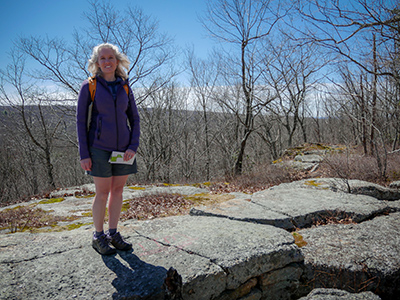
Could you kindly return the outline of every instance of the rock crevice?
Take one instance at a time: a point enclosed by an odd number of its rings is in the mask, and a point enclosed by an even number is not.
[[[392,199],[380,200],[381,196],[357,195],[343,192],[335,179],[302,180],[282,185],[244,197],[240,197],[210,206],[195,207],[189,215],[142,221],[129,220],[121,223],[119,230],[134,246],[134,252],[120,252],[116,255],[108,257],[99,256],[91,247],[92,225],[83,225],[71,231],[32,233],[0,234],[0,299],[182,299],[199,300],[218,299],[246,300],[255,299],[317,299],[322,294],[327,299],[391,299],[400,293],[400,202]],[[64,203],[40,204],[42,209],[53,210],[59,214],[81,213],[82,217],[91,199],[80,199],[71,197]],[[128,199],[144,192],[127,189],[123,198]],[[193,188],[186,188],[180,192],[195,194],[200,190]],[[179,192],[179,187],[174,187],[174,192]],[[320,287],[335,288],[326,290]]]

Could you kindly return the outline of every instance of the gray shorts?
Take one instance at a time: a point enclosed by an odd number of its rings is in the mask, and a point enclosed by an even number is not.
[[[137,173],[137,164],[135,159],[133,165],[119,164],[112,164],[108,162],[112,152],[92,147],[91,146],[90,152],[92,163],[92,167],[91,171],[85,172],[89,175],[97,177],[103,177],[122,176]]]

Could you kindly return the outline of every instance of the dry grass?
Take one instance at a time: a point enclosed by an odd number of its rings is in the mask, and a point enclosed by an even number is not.
[[[302,172],[289,168],[281,168],[275,165],[266,165],[253,169],[252,171],[239,176],[228,176],[222,179],[216,181],[205,187],[209,189],[211,193],[224,193],[239,192],[251,194],[271,187],[283,183],[291,182],[303,179],[309,177],[306,172]]]
[[[363,156],[360,151],[356,149],[333,154],[328,156],[315,172],[300,171],[286,167],[280,167],[275,164],[259,166],[240,176],[230,176],[211,182],[195,184],[195,186],[208,189],[210,193],[207,199],[201,196],[201,201],[174,194],[161,194],[136,198],[125,202],[121,216],[121,220],[136,219],[142,220],[175,215],[187,214],[193,206],[223,200],[210,198],[233,192],[239,192],[251,194],[278,184],[304,179],[319,177],[338,177],[348,179],[359,179],[384,185],[388,185],[391,181],[400,180],[400,153],[389,154],[386,172],[386,176],[381,176],[374,157]],[[47,226],[55,226],[60,220],[40,209],[21,206],[13,209],[8,209],[0,212],[0,229],[8,229],[12,232]],[[314,225],[321,225],[329,223],[336,223],[347,224],[352,222],[351,218],[332,216],[325,217],[322,221],[318,222]],[[91,192],[83,190],[72,195],[78,197],[85,197],[94,196]],[[301,147],[296,147],[295,151],[289,152],[282,159],[290,159],[301,151]],[[50,197],[50,193],[41,195],[41,199]],[[68,194],[63,196],[73,196]]]
[[[0,202],[0,207],[3,207],[21,203],[23,203],[34,200],[47,199],[52,199],[52,195],[51,197],[52,192],[48,191],[39,194],[23,197],[19,199],[14,199],[14,201],[4,202]],[[65,193],[60,197],[65,197],[74,196],[78,198],[83,198],[90,197],[94,196],[94,192],[93,192],[89,190],[84,187],[81,191],[77,191],[73,193]],[[54,192],[56,192],[61,190],[63,188],[59,188],[53,191]]]
[[[0,230],[8,230],[12,233],[19,231],[33,230],[39,228],[50,226],[56,226],[58,222],[63,221],[69,220],[73,220],[73,218],[68,218],[55,216],[50,214],[46,211],[39,208],[26,207],[22,206],[20,206],[10,209],[6,209],[0,212]]]
[[[385,186],[394,181],[400,180],[400,154],[396,153],[387,155],[387,160],[386,171],[383,175],[379,169],[375,157],[367,156],[361,154],[355,151],[350,154],[343,153],[341,154],[335,154],[328,157],[321,164],[318,173],[321,177],[337,177],[347,179],[357,179],[375,183]]]
[[[332,151],[319,166],[315,172],[301,171],[286,167],[279,167],[273,164],[261,166],[254,168],[249,172],[237,177],[229,176],[215,181],[210,184],[201,187],[207,188],[213,193],[219,193],[242,192],[251,194],[258,191],[283,183],[291,182],[303,179],[319,178],[331,178],[356,179],[376,183],[385,186],[394,181],[400,180],[400,153],[387,154],[387,158],[386,171],[383,177],[378,167],[376,157],[363,155],[361,148],[348,148],[344,147],[337,147],[341,151]],[[285,156],[280,160],[289,160],[302,151],[314,149],[309,145],[305,145],[303,149],[299,147],[287,151]]]
[[[164,217],[174,215],[178,215],[187,214],[192,206],[192,202],[184,198],[183,196],[174,194],[158,194],[154,195],[150,195],[143,197],[135,198],[128,201],[125,201],[122,214],[121,215],[121,220],[138,219],[138,220],[151,219],[159,217]]]

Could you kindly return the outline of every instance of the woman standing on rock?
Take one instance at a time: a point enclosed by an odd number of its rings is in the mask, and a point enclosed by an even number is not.
[[[131,164],[112,164],[108,162],[113,151],[123,152],[123,162],[133,159],[139,145],[140,128],[139,121],[139,115],[132,91],[129,86],[127,73],[123,70],[129,68],[129,59],[114,45],[106,43],[96,46],[89,61],[88,70],[93,74],[93,78],[84,81],[79,92],[77,108],[77,131],[81,166],[89,175],[93,176],[96,192],[92,207],[93,220],[95,229],[92,245],[97,252],[107,255],[114,254],[117,250],[130,250],[133,245],[124,241],[117,229],[123,201],[122,195],[123,189],[129,175],[137,172],[136,160]],[[108,202],[109,226],[108,232],[104,233],[103,226],[105,219],[107,200]],[[89,85],[94,83],[95,91],[89,89]],[[94,93],[93,99],[90,91]],[[92,108],[89,108],[93,100]]]

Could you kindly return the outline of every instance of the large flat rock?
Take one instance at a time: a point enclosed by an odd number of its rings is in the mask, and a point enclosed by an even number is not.
[[[210,206],[203,206],[192,209],[191,215],[200,215],[225,217],[230,219],[255,222],[262,224],[268,224],[282,228],[287,229],[303,228],[330,218],[341,219],[345,218],[350,219],[355,222],[359,222],[384,213],[391,209],[386,202],[378,200],[372,196],[351,194],[340,191],[334,191],[313,181],[301,181],[290,184],[284,184],[262,191],[255,193],[251,196],[251,201],[240,199],[236,199]]]
[[[400,213],[394,213],[386,216],[381,216],[359,224],[335,224],[300,230],[299,233],[308,244],[301,248],[305,256],[305,264],[304,283],[308,288],[319,287],[329,287],[343,289],[352,292],[356,292],[368,290],[378,294],[383,299],[396,299],[400,293]]]
[[[91,231],[78,229],[71,232],[31,234],[24,233],[15,235],[13,240],[1,237],[0,276],[0,299],[123,299],[123,296],[135,294],[138,298],[159,293],[166,271],[164,267],[152,265],[140,260],[137,256],[131,253],[121,253],[117,256],[103,257],[96,253],[90,246]],[[146,241],[135,236],[136,241],[146,243]]]
[[[323,190],[308,188],[281,188],[273,188],[253,194],[252,202],[272,211],[281,213],[290,216],[292,224],[298,228],[303,228],[311,225],[318,221],[322,221],[328,218],[335,218],[339,219],[346,218],[350,218],[355,222],[360,222],[373,216],[381,214],[389,210],[388,205],[384,202],[369,196],[349,194],[342,192],[335,192],[328,190]]]
[[[227,290],[233,290],[250,279],[275,270],[279,270],[289,265],[292,270],[297,263],[302,262],[303,257],[291,234],[281,229],[266,225],[260,225],[219,218],[180,216],[139,222],[135,221],[128,221],[121,224],[120,231],[134,246],[134,253],[119,252],[113,256],[100,256],[91,247],[92,226],[78,228],[72,231],[34,234],[20,233],[9,235],[0,235],[0,299],[146,299],[163,299],[162,285],[167,271],[170,267],[174,267],[183,278],[183,299],[212,299]]]
[[[381,298],[371,292],[364,292],[356,294],[354,293],[350,293],[342,290],[332,289],[316,289],[306,296],[299,299],[300,300],[380,300]]]
[[[162,286],[168,270],[173,266],[181,276],[183,282],[182,291],[183,299],[193,300],[202,299],[228,300],[237,299],[293,299],[307,295],[314,288],[322,287],[339,288],[355,294],[334,290],[316,291],[308,295],[308,300],[340,296],[336,299],[370,299],[371,293],[360,293],[369,290],[387,300],[400,293],[399,233],[400,228],[400,201],[393,201],[396,197],[395,192],[365,182],[345,181],[338,179],[313,179],[284,184],[250,195],[237,193],[229,195],[235,199],[193,209],[190,216],[171,217],[144,221],[127,221],[120,224],[119,230],[134,246],[134,252],[119,252],[115,256],[102,257],[91,248],[92,225],[90,215],[92,197],[86,197],[85,192],[94,190],[92,185],[61,190],[52,194],[53,199],[36,200],[23,204],[41,208],[49,213],[61,216],[77,215],[80,228],[70,231],[31,233],[6,234],[7,230],[0,232],[0,299],[164,299],[165,291]],[[123,195],[125,199],[161,193],[179,193],[185,195],[202,194],[208,191],[191,186],[184,187],[162,186],[158,187],[125,187]],[[339,221],[345,218],[353,224],[336,224],[322,225],[329,221]],[[291,233],[283,229],[296,230],[297,247]],[[364,195],[352,194],[360,190]]]
[[[58,216],[69,216],[74,215],[80,217],[86,213],[91,212],[95,188],[94,184],[87,184],[82,186],[66,188],[52,192],[48,197],[49,199],[36,199],[26,202],[13,205],[6,207],[0,207],[0,211],[20,206],[27,206],[39,208]],[[123,200],[127,200],[139,197],[144,197],[150,195],[171,194],[190,195],[208,193],[210,192],[206,189],[189,186],[125,186],[123,190]]]
[[[307,179],[279,185],[277,188],[296,187],[304,188],[306,185],[308,188],[321,189],[328,189],[334,191],[341,191],[347,193],[355,194],[364,195],[370,196],[380,200],[385,200],[392,201],[400,199],[400,189],[395,187],[387,187],[377,184],[366,181],[352,179],[332,178],[315,178],[313,179]]]
[[[230,219],[256,223],[261,224],[267,224],[286,229],[290,229],[294,228],[291,217],[287,214],[271,210],[254,202],[244,199],[235,199],[209,206],[205,206],[195,207],[191,209],[190,214],[192,215],[221,217]]]

